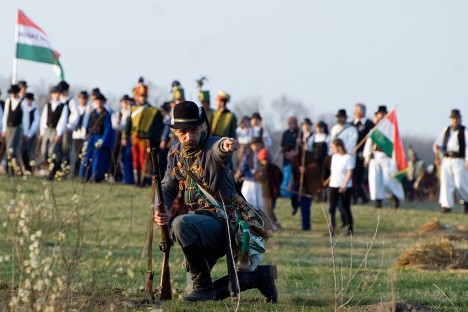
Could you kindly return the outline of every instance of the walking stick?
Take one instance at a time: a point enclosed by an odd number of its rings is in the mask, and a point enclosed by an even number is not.
[[[301,161],[300,179],[299,184],[298,200],[301,200],[301,197],[303,192],[303,188],[305,169],[305,161],[306,151],[305,144],[306,144],[304,139],[302,139]]]

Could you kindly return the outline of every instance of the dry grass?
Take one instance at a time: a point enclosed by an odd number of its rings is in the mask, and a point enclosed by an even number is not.
[[[464,250],[455,248],[454,244],[450,241],[446,239],[434,242],[422,243],[414,245],[400,255],[396,261],[396,265],[399,267],[410,267],[430,270],[453,269],[467,269],[468,265],[467,252]]]
[[[421,233],[426,233],[434,231],[443,229],[445,227],[440,223],[438,218],[434,218],[429,221],[425,223],[421,226],[418,228],[417,232],[423,234]]]

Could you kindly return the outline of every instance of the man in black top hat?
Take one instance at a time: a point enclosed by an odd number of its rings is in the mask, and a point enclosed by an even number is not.
[[[57,86],[60,95],[59,99],[68,109],[66,130],[63,135],[62,140],[62,160],[70,164],[70,161],[74,159],[75,155],[71,155],[72,153],[73,139],[73,131],[75,130],[79,120],[78,106],[76,100],[71,96],[69,91],[70,87],[68,83],[62,80]]]
[[[5,144],[7,157],[11,157],[11,160],[7,161],[7,166],[10,170],[9,174],[14,175],[15,171],[19,173],[21,172],[22,157],[21,156],[21,146],[23,137],[24,121],[23,116],[25,113],[22,104],[23,98],[19,96],[19,85],[13,84],[8,91],[9,97],[5,103],[5,110],[3,116],[3,125],[2,136],[5,140]]]
[[[337,118],[337,124],[332,127],[330,134],[331,140],[338,138],[342,140],[348,154],[353,152],[354,149],[358,142],[358,132],[356,128],[351,124],[347,122],[347,114],[345,109],[339,109],[335,117]],[[355,153],[351,157],[353,168],[355,165]]]
[[[368,175],[370,196],[372,200],[375,200],[375,208],[382,208],[382,203],[386,194],[390,194],[394,202],[393,206],[396,210],[400,205],[400,200],[404,200],[404,191],[401,183],[392,176],[397,172],[397,169],[395,163],[389,156],[375,144],[373,140],[369,137],[366,142],[363,151],[364,163],[368,168]],[[375,113],[376,119],[376,123],[379,123],[388,113],[385,105],[381,105]]]
[[[355,205],[360,197],[363,204],[369,202],[369,196],[367,191],[366,182],[366,169],[364,165],[364,160],[363,153],[364,145],[360,142],[367,136],[370,131],[374,126],[374,123],[366,117],[366,106],[361,103],[357,103],[354,107],[354,113],[355,119],[353,124],[358,131],[358,141],[357,141],[360,146],[356,151],[356,165],[353,174],[353,201]]]
[[[78,104],[77,109],[78,117],[78,121],[74,130],[72,133],[74,157],[73,166],[73,176],[78,178],[79,174],[80,164],[81,160],[80,155],[83,156],[83,145],[87,135],[86,130],[88,125],[90,112],[93,111],[88,104],[89,95],[87,91],[81,91],[78,96]]]
[[[51,100],[45,105],[42,113],[40,122],[41,148],[41,155],[43,156],[43,160],[48,163],[47,166],[53,163],[53,168],[49,173],[49,180],[52,180],[55,176],[56,172],[59,170],[62,159],[62,138],[66,130],[68,111],[68,107],[59,100],[59,91],[57,87],[52,87],[50,91]]]
[[[262,123],[262,117],[259,112],[254,112],[250,118],[250,122],[252,129],[253,133],[253,137],[257,137],[261,139],[262,140],[265,147],[266,148],[270,148],[272,144],[272,141],[270,136],[267,130],[264,125],[266,125],[265,124],[264,120]]]
[[[455,190],[464,202],[464,212],[468,215],[468,132],[465,126],[461,125],[461,114],[459,109],[452,109],[450,117],[450,126],[444,128],[434,144],[434,151],[436,154],[436,158],[442,157],[440,175],[440,189],[439,202],[442,207],[442,212],[446,213],[450,212],[454,204],[454,196]]]
[[[234,218],[232,202],[236,199],[231,159],[233,152],[238,149],[239,143],[234,138],[211,136],[206,120],[206,113],[204,109],[189,101],[184,101],[175,106],[172,113],[170,125],[179,141],[169,152],[168,163],[165,176],[162,182],[162,189],[164,197],[164,205],[169,213],[181,185],[184,185],[184,192],[185,204],[189,207],[190,213],[169,219],[169,215],[155,212],[154,221],[160,225],[169,223],[173,239],[182,247],[193,283],[193,291],[183,298],[187,301],[205,301],[229,297],[228,278],[224,277],[213,283],[211,277],[210,271],[220,257],[225,256],[227,248],[224,231],[226,220],[220,195],[224,198],[230,221]],[[239,272],[240,290],[258,287],[266,297],[268,301],[276,302],[277,296],[272,274],[275,269],[270,266],[260,266],[253,272]],[[220,194],[212,197],[203,195],[210,190],[215,194]]]

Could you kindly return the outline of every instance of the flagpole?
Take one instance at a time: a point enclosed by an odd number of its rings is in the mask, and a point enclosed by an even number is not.
[[[17,70],[17,59],[16,56],[13,60],[13,65],[12,80],[12,84],[16,84],[16,82],[17,76],[16,78]]]
[[[18,35],[19,11],[18,9],[17,14],[17,20],[15,24],[15,46],[16,44],[15,51],[15,56],[13,60],[13,64],[12,79],[12,84],[16,84],[17,78],[17,60],[16,55],[17,51]]]

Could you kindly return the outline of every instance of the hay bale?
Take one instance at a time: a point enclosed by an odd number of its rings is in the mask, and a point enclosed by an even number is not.
[[[443,229],[445,228],[439,221],[437,218],[433,218],[433,219],[427,222],[418,228],[418,232],[421,233],[426,233]]]
[[[418,244],[411,247],[399,256],[396,261],[396,265],[399,267],[413,267],[423,269],[461,269],[468,268],[468,260],[465,253],[460,254],[449,240],[441,240],[441,241]]]
[[[468,232],[468,225],[457,225],[456,228],[458,231],[463,232]]]
[[[442,235],[443,238],[448,240],[451,241],[462,241],[466,240],[466,234],[448,233]]]

